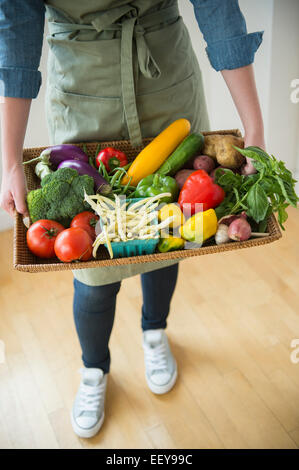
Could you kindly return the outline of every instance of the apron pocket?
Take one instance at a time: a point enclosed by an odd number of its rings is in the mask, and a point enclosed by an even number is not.
[[[48,89],[48,124],[53,143],[57,144],[68,142],[118,140],[124,138],[124,119],[121,99],[117,97],[101,97],[65,92],[53,86]]]
[[[177,119],[184,118],[188,119],[191,124],[191,132],[195,132],[201,130],[203,110],[205,104],[202,87],[201,75],[193,72],[190,76],[176,84],[159,91],[137,95],[137,106],[143,137],[151,137],[156,135]]]
[[[59,89],[68,93],[79,94],[102,97],[120,97],[121,83],[120,64],[121,60],[120,55],[120,39],[102,40],[93,40],[83,41],[63,39],[57,39],[56,37],[48,36],[48,43],[50,48],[49,55],[51,62],[51,68],[49,71],[52,76],[55,74],[55,84]]]

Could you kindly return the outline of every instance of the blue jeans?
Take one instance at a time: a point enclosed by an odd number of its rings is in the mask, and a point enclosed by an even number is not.
[[[74,293],[73,308],[75,324],[82,351],[82,359],[85,367],[101,368],[105,374],[109,372],[111,359],[108,345],[114,321],[116,302],[116,297],[122,282],[116,282],[111,284],[100,286],[87,286],[74,278]],[[166,328],[167,324],[167,317],[169,313],[171,299],[176,285],[178,270],[178,263],[168,267],[142,274],[141,279],[143,299],[141,326],[143,331],[150,329]]]

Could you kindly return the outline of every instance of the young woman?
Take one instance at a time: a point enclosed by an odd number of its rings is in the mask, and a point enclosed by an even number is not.
[[[132,146],[140,145],[144,137],[155,136],[176,119],[185,117],[192,123],[192,131],[208,130],[208,119],[200,69],[185,25],[179,13],[177,0],[87,0],[83,2],[68,0],[14,0],[0,0],[0,77],[3,85],[2,122],[2,149],[3,167],[1,197],[1,207],[13,216],[15,208],[19,213],[28,214],[25,200],[26,186],[22,164],[22,150],[31,101],[38,93],[42,81],[38,69],[42,45],[45,13],[48,20],[49,34],[47,38],[49,46],[46,105],[49,135],[51,144],[88,141],[102,141],[130,139]],[[122,279],[140,273],[143,293],[142,322],[146,382],[154,393],[166,393],[174,386],[177,375],[176,361],[172,355],[165,332],[170,303],[177,279],[178,262],[168,262],[92,269],[74,270],[74,317],[83,358],[82,379],[73,407],[71,418],[74,431],[81,437],[91,437],[98,432],[103,422],[105,395],[110,363],[109,340],[113,324],[116,300]],[[221,71],[237,108],[245,130],[245,145],[264,146],[263,125],[252,66],[254,55],[262,40],[262,32],[247,34],[246,24],[236,0],[191,0],[199,26],[207,43],[207,53],[213,68]],[[255,171],[249,160],[242,170],[248,174]]]

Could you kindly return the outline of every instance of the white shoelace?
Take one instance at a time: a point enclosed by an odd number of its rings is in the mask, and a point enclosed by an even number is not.
[[[167,361],[166,346],[162,343],[158,345],[153,347],[146,345],[145,346],[145,360],[148,368],[152,371],[165,371],[167,368]]]
[[[80,412],[89,411],[98,411],[104,390],[104,384],[96,385],[98,386],[93,386],[81,383],[80,388],[79,403],[78,405]]]

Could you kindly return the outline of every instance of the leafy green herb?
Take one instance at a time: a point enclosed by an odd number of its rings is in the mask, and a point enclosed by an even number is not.
[[[235,147],[241,154],[252,159],[254,165],[257,170],[256,174],[247,176],[233,173],[230,169],[223,169],[215,172],[215,182],[221,186],[227,194],[223,201],[215,210],[218,218],[230,214],[238,213],[245,210],[247,214],[254,222],[258,224],[258,231],[265,231],[268,218],[273,212],[277,212],[279,225],[284,230],[284,224],[288,216],[286,209],[289,205],[296,207],[299,199],[295,191],[295,185],[296,181],[293,177],[291,171],[286,168],[285,163],[276,159],[273,155],[269,155],[264,151],[258,147],[249,147],[242,149]]]
[[[264,220],[269,206],[269,202],[266,194],[264,189],[258,184],[253,184],[255,185],[251,186],[248,192],[246,200],[249,209],[247,214],[250,216],[257,222]]]

